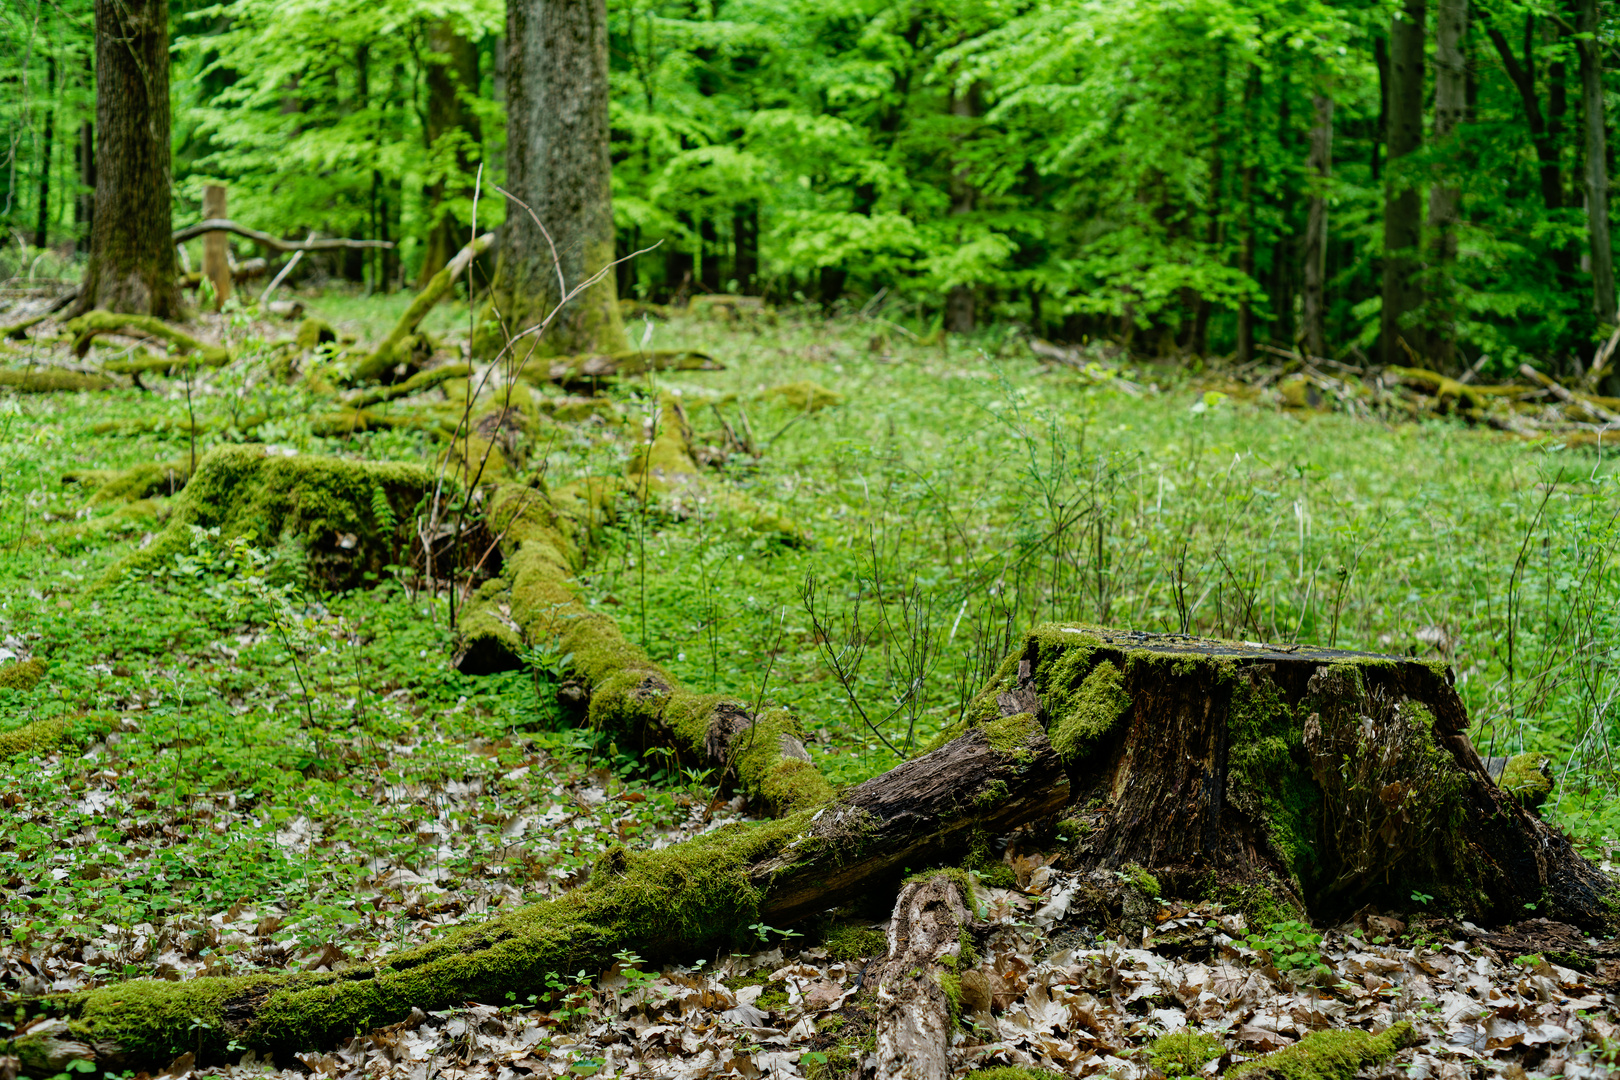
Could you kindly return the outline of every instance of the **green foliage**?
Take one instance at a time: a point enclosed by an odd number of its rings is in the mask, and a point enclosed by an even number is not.
[[[1220,1056],[1226,1048],[1218,1038],[1189,1027],[1181,1031],[1165,1034],[1154,1040],[1146,1049],[1148,1058],[1157,1069],[1170,1077],[1192,1076],[1198,1074],[1208,1062]]]
[[[1321,960],[1322,935],[1311,929],[1308,925],[1295,919],[1271,924],[1262,931],[1252,932],[1244,939],[1244,943],[1261,954],[1264,960],[1279,971],[1305,971],[1328,970]]]

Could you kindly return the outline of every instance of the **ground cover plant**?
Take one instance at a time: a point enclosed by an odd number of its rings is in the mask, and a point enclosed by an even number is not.
[[[581,580],[585,599],[685,683],[794,709],[822,773],[838,784],[872,777],[936,740],[1029,624],[1054,619],[1290,645],[1311,642],[1431,657],[1453,668],[1483,756],[1545,755],[1558,782],[1542,809],[1600,859],[1613,832],[1614,472],[1602,450],[1536,444],[1448,419],[1289,410],[1286,395],[1211,371],[1043,363],[1012,333],[928,340],[882,317],[827,321],[804,313],[753,322],[644,312],[629,323],[644,349],[699,350],[723,371],[643,373],[585,398],[545,390],[549,418],[528,454],[527,472],[551,488],[623,470],[658,441],[661,402],[680,401],[711,480],[664,499],[626,489]],[[639,754],[565,718],[556,702],[570,658],[537,645],[516,672],[474,676],[454,670],[452,615],[468,598],[407,564],[381,566],[344,591],[310,583],[310,550],[194,528],[165,560],[144,564],[198,452],[238,440],[365,461],[434,461],[443,441],[417,426],[332,434],[311,420],[312,391],[270,375],[288,331],[237,308],[207,328],[239,351],[225,368],[142,375],[142,389],[4,397],[0,737],[12,755],[0,792],[7,994],[101,986],[126,977],[334,969],[578,883],[609,846],[660,847],[748,809],[716,803],[720,777],[667,754]],[[963,1028],[978,1063],[1169,1071],[1175,1044],[1148,1052],[1180,1000],[1227,1053],[1249,1056],[1322,1026],[1380,1026],[1413,1016],[1436,1075],[1455,1058],[1600,1069],[1612,1031],[1574,1016],[1614,1005],[1571,968],[1532,958],[1540,983],[1491,998],[1528,968],[1491,961],[1468,993],[1510,1027],[1476,1045],[1481,1017],[1459,997],[1435,1019],[1417,1011],[1421,985],[1380,996],[1369,970],[1465,978],[1426,950],[1468,935],[1414,894],[1418,938],[1358,923],[1324,939],[1290,919],[1224,925],[1219,907],[1159,913],[1210,928],[1197,975],[1174,940],[1146,952],[1127,939],[1129,971],[1169,972],[1143,981],[1114,972],[1119,927],[1061,927],[1066,878],[1027,862],[999,868],[974,894],[1005,949],[985,949],[986,1015]],[[398,1060],[532,1061],[526,1071],[814,1070],[857,1053],[827,1029],[861,1024],[855,955],[760,924],[761,957],[710,957],[730,988],[689,967],[657,975],[629,956],[610,972],[559,972],[556,1000],[483,1003],[486,1011],[423,1019],[388,1036]],[[107,489],[102,471],[171,461],[139,491]],[[364,1040],[306,1068],[344,1074],[381,1052]],[[1244,991],[1197,981],[1254,958],[1265,977]],[[352,300],[307,297],[343,333],[357,331]],[[757,995],[736,977],[771,965]],[[441,314],[453,346],[466,309]],[[760,530],[748,506],[792,525]],[[429,404],[459,390],[452,381],[421,395]],[[107,570],[133,555],[135,570],[109,581]],[[1530,999],[1563,1011],[1529,1018]],[[1052,996],[1061,983],[1095,998]]]

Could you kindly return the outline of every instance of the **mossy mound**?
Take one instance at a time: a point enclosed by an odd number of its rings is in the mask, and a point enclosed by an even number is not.
[[[1509,758],[1497,780],[1499,786],[1528,807],[1540,807],[1553,791],[1554,782],[1550,768],[1550,758],[1543,754],[1523,753]]]
[[[187,459],[164,463],[144,463],[121,470],[87,470],[65,474],[63,480],[91,491],[87,504],[94,506],[120,502],[130,503],[161,496],[173,495],[184,488],[189,478],[190,464]]]
[[[771,387],[761,392],[761,397],[774,400],[800,412],[814,413],[843,403],[843,395],[807,380],[802,380]]]
[[[968,1080],[1063,1080],[1062,1074],[1051,1071],[1017,1066],[1002,1066],[976,1070],[968,1073]]]
[[[1220,1040],[1206,1033],[1189,1028],[1160,1036],[1146,1048],[1147,1057],[1157,1069],[1169,1076],[1190,1076],[1199,1073],[1207,1063],[1221,1056],[1225,1048]]]
[[[225,446],[209,451],[177,502],[165,529],[147,549],[130,555],[107,572],[104,586],[126,574],[162,566],[190,549],[194,528],[218,528],[222,537],[251,536],[266,547],[291,539],[304,546],[312,578],[331,588],[349,588],[398,559],[409,543],[409,524],[435,485],[434,472],[416,464],[360,461],[320,456],[278,456],[252,446]]]
[[[0,733],[0,759],[19,754],[36,755],[46,753],[54,749],[65,741],[67,732],[67,723],[58,717],[34,722],[8,732]]]
[[[1224,1075],[1232,1080],[1245,1077],[1254,1080],[1352,1080],[1362,1067],[1385,1061],[1399,1051],[1418,1042],[1411,1023],[1402,1021],[1376,1036],[1361,1030],[1332,1030],[1312,1032],[1293,1045],[1236,1066]]]
[[[34,657],[24,660],[10,661],[0,665],[0,688],[8,689],[26,693],[33,690],[43,679],[48,669],[46,662],[42,658]]]
[[[7,388],[20,393],[45,393],[107,390],[114,385],[111,380],[98,376],[57,369],[44,369],[29,371],[16,371],[0,370],[0,388]]]
[[[830,959],[845,961],[864,959],[884,954],[887,949],[887,935],[880,929],[874,929],[862,923],[837,923],[825,933],[822,943]]]

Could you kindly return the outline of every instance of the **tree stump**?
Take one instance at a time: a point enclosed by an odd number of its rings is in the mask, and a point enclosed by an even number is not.
[[[1120,632],[1080,625],[1044,625],[1033,630],[970,706],[969,723],[988,721],[1014,707],[1035,709],[1068,769],[1074,794],[1064,826],[1077,840],[1068,860],[1081,869],[1115,871],[1134,864],[1152,871],[1172,894],[1240,897],[1258,908],[1302,910],[1334,918],[1367,903],[1408,908],[1420,902],[1434,911],[1492,924],[1523,917],[1527,910],[1593,928],[1614,917],[1606,899],[1614,885],[1549,826],[1495,784],[1467,736],[1468,718],[1446,666],[1407,658],[1307,647]]]

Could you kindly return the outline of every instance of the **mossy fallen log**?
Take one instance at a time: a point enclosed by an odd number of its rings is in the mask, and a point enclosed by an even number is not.
[[[0,370],[0,389],[8,389],[21,393],[50,393],[92,391],[111,389],[115,384],[105,377],[57,369],[46,368],[27,371]]]
[[[1488,399],[1477,388],[1428,369],[1391,366],[1384,370],[1404,386],[1421,391],[1434,397],[1438,409],[1443,412],[1453,409],[1484,409]]]
[[[462,248],[429,282],[417,295],[385,339],[373,352],[359,361],[353,370],[352,381],[356,383],[389,382],[404,375],[403,368],[411,366],[415,358],[423,353],[418,328],[429,312],[450,293],[456,277],[494,241],[494,233],[486,233]],[[431,345],[426,351],[431,354]]]
[[[77,484],[81,490],[88,489],[90,494],[86,505],[95,506],[118,502],[131,503],[159,496],[171,496],[184,489],[191,473],[189,459],[165,463],[142,463],[123,470],[80,470],[62,474],[63,483]]]
[[[1401,1050],[1421,1042],[1409,1021],[1401,1021],[1377,1035],[1357,1029],[1324,1030],[1309,1033],[1297,1043],[1232,1068],[1225,1075],[1233,1080],[1351,1080],[1365,1067],[1384,1062]]]
[[[1169,895],[1269,891],[1269,906],[1334,918],[1367,903],[1403,908],[1415,890],[1437,897],[1439,909],[1488,925],[1521,916],[1527,907],[1593,929],[1613,918],[1606,901],[1614,886],[1555,829],[1548,827],[1493,781],[1468,738],[1468,718],[1445,666],[1403,658],[1314,648],[1127,633],[1080,625],[1037,627],[968,708],[968,722],[994,715],[1013,699],[1050,717],[1052,743],[1070,770],[1078,798],[1067,831],[1080,836],[1067,861],[1080,869],[1114,871],[1136,863],[1160,879]]]
[[[24,1013],[48,1007],[68,1023],[53,1035],[85,1044],[101,1068],[152,1067],[187,1049],[198,1053],[198,1066],[244,1049],[279,1052],[324,1048],[334,1040],[403,1019],[415,1008],[433,1010],[547,994],[547,975],[605,968],[627,947],[652,960],[693,959],[746,942],[759,922],[781,927],[896,882],[904,870],[959,856],[973,832],[995,835],[1054,812],[1069,798],[1068,778],[1039,725],[1025,713],[971,731],[948,745],[860,785],[818,809],[805,809],[775,821],[730,825],[657,851],[611,850],[598,861],[587,884],[552,901],[505,912],[484,923],[460,928],[434,942],[330,973],[134,981],[23,1004]]]
[[[440,367],[418,372],[402,382],[388,386],[376,387],[345,395],[345,404],[356,409],[363,409],[432,389],[449,380],[469,377],[473,371],[467,364],[449,364]]]
[[[435,488],[433,471],[412,463],[361,461],[321,456],[279,456],[251,446],[220,446],[203,457],[172,510],[167,526],[147,548],[129,555],[106,572],[100,585],[107,586],[126,574],[158,568],[191,549],[194,528],[219,528],[222,539],[250,535],[267,548],[291,537],[301,544],[311,578],[332,589],[358,585],[366,572],[379,573],[410,545],[410,524],[422,500]]]
[[[938,872],[907,883],[900,891],[887,932],[887,953],[872,980],[877,987],[876,1080],[948,1080],[952,1076],[948,1055],[962,999],[958,968],[972,965],[964,947],[972,922],[971,890],[959,872]]]
[[[525,362],[517,372],[518,377],[533,383],[550,382],[566,385],[591,385],[620,378],[640,376],[650,371],[725,371],[724,366],[707,354],[691,350],[630,350],[616,353],[584,356],[537,358]]]
[[[105,333],[126,334],[165,341],[173,345],[179,352],[196,354],[197,362],[205,366],[220,367],[230,362],[230,352],[221,346],[207,344],[155,317],[94,310],[67,322],[64,328],[75,336],[73,348],[76,355],[82,357],[87,354],[96,337]]]
[[[504,484],[492,494],[486,514],[488,531],[502,538],[504,588],[487,587],[463,614],[456,665],[472,674],[514,664],[513,640],[570,656],[570,680],[563,688],[564,702],[585,706],[592,727],[614,734],[623,746],[673,746],[680,763],[715,769],[718,778],[729,780],[761,811],[778,815],[825,803],[833,792],[809,759],[798,720],[786,710],[757,707],[726,696],[691,692],[624,637],[614,620],[583,605],[572,582],[584,563],[582,542],[588,544],[599,504],[612,496],[608,484],[574,491],[562,510],[540,489]]]

